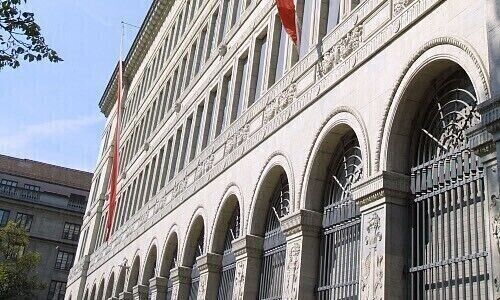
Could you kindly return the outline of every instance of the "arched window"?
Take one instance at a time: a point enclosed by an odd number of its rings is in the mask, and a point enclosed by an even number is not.
[[[176,247],[172,256],[169,266],[168,278],[167,285],[166,296],[166,300],[171,300],[172,296],[173,288],[173,283],[171,273],[173,268],[174,269],[177,265],[177,247]]]
[[[204,244],[204,228],[202,227],[200,234],[196,243],[193,259],[191,275],[191,281],[189,295],[189,299],[192,300],[196,300],[198,295],[199,284],[200,276],[199,270],[197,264],[197,258],[201,255],[203,254]]]
[[[428,93],[429,105],[426,113],[421,120],[417,135],[415,157],[411,171],[411,188],[412,194],[410,232],[411,239],[410,274],[410,295],[412,299],[436,298],[451,299],[478,299],[487,296],[489,275],[487,265],[489,248],[485,230],[488,226],[485,215],[486,206],[483,168],[478,158],[471,150],[464,132],[479,121],[479,116],[476,110],[477,102],[476,95],[471,82],[462,69],[451,74],[437,79]]]
[[[323,203],[323,216],[319,263],[318,299],[358,299],[359,273],[360,229],[360,214],[359,209],[352,197],[351,190],[352,185],[362,177],[362,160],[360,146],[355,134],[351,131],[343,136],[335,152],[330,164]]]
[[[259,299],[281,299],[286,253],[286,240],[281,228],[280,219],[289,213],[289,190],[288,181],[285,175],[282,175],[271,198],[271,204],[268,211],[264,237],[264,249],[262,258],[261,273],[259,291]]]
[[[218,300],[228,300],[232,299],[232,295],[234,284],[235,273],[236,265],[234,253],[232,251],[232,241],[239,236],[240,228],[240,223],[239,206],[235,207],[226,235],[224,243],[224,249],[222,261],[222,270],[220,282],[218,290]]]

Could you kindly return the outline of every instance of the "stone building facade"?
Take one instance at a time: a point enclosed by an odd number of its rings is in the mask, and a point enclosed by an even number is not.
[[[4,226],[9,220],[16,222],[25,228],[29,236],[28,250],[39,252],[41,259],[36,271],[38,276],[45,285],[44,289],[35,292],[35,299],[64,299],[69,271],[75,260],[79,236],[91,184],[92,173],[57,166],[35,161],[0,155],[0,226]]]
[[[294,47],[282,29],[274,0],[155,0],[124,63],[125,87],[121,125],[119,198],[109,240],[103,239],[108,208],[106,192],[111,160],[110,139],[116,123],[116,69],[99,104],[108,121],[92,186],[96,196],[87,207],[77,261],[69,276],[67,299],[420,299],[424,298],[497,299],[500,295],[500,211],[497,164],[499,145],[500,48],[499,3],[494,0],[297,0],[297,12],[301,30],[299,47]]]

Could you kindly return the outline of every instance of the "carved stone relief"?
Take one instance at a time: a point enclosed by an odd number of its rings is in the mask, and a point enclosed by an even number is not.
[[[198,165],[195,172],[195,178],[198,179],[204,175],[206,173],[212,168],[214,159],[214,155],[212,154],[205,159],[201,159],[198,161]]]
[[[206,291],[208,278],[208,274],[203,275],[205,276],[201,276],[200,281],[199,291],[199,295],[204,299],[206,298]]]
[[[398,14],[401,12],[410,4],[411,0],[395,0],[393,6],[393,10],[394,14]]]
[[[382,290],[383,286],[384,268],[383,266],[384,260],[383,250],[381,248],[382,235],[381,228],[381,219],[377,212],[373,212],[365,217],[367,220],[365,225],[364,239],[363,243],[365,248],[363,252],[361,271],[361,298],[368,300],[379,300],[383,299],[383,295]]]
[[[264,117],[264,122],[267,122],[284,109],[292,102],[294,98],[296,93],[297,87],[295,83],[293,83],[285,90],[284,90],[282,94],[277,97],[273,98],[269,98],[264,109],[263,115]]]
[[[318,73],[319,77],[323,77],[327,73],[336,65],[342,61],[350,54],[360,46],[362,37],[363,29],[362,24],[355,27],[348,33],[331,49],[325,52],[320,60],[318,64]]]
[[[490,205],[492,209],[493,220],[492,221],[492,227],[493,241],[496,242],[497,250],[500,255],[500,202],[497,196],[492,194],[491,199],[491,203]]]
[[[301,260],[300,258],[301,254],[301,249],[300,242],[296,242],[291,245],[290,250],[288,257],[286,272],[287,276],[285,280],[285,295],[284,299],[298,299],[299,272]]]
[[[248,137],[250,129],[250,125],[249,124],[245,124],[242,128],[227,139],[224,151],[225,155],[229,154],[230,153],[245,141]]]
[[[236,265],[236,272],[234,284],[233,295],[233,299],[238,300],[243,300],[244,293],[245,279],[245,262],[243,261],[238,261]]]
[[[178,182],[174,185],[173,191],[172,193],[174,198],[181,194],[185,189],[187,185],[187,177],[184,177]]]

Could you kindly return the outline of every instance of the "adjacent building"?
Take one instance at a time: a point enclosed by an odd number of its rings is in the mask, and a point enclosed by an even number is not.
[[[498,299],[500,295],[500,207],[497,162],[500,151],[500,33],[498,0],[296,0],[297,18],[300,30],[300,46],[293,46],[279,20],[275,0],[154,0],[124,63],[124,96],[121,121],[117,122],[117,69],[113,74],[98,105],[107,118],[76,260],[69,277],[66,299],[440,299]],[[106,194],[112,156],[112,136],[118,123],[121,127],[118,199],[109,239],[105,235],[110,203]]]
[[[74,262],[84,214],[91,184],[92,174],[87,172],[71,169],[30,160],[0,155],[0,226],[4,226],[10,220],[18,223],[26,229],[30,237],[29,250],[38,252],[41,256],[41,261],[37,271],[39,277],[46,285],[45,289],[36,292],[36,299],[64,299],[69,271]]]

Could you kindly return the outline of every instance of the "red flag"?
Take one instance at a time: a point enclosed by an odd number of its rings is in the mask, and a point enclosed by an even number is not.
[[[296,20],[296,12],[294,2],[294,0],[276,0],[276,3],[281,21],[287,33],[290,37],[294,44],[298,47],[299,43],[298,31],[297,28],[298,28]],[[313,0],[306,0],[309,1]]]
[[[109,199],[108,214],[106,222],[106,237],[105,235],[106,242],[109,238],[110,234],[115,212],[117,196],[117,188],[119,168],[119,146],[121,111],[122,85],[122,62],[120,58],[119,64],[117,96],[117,105],[116,122],[114,135],[113,152],[113,158],[110,177],[109,182]]]

